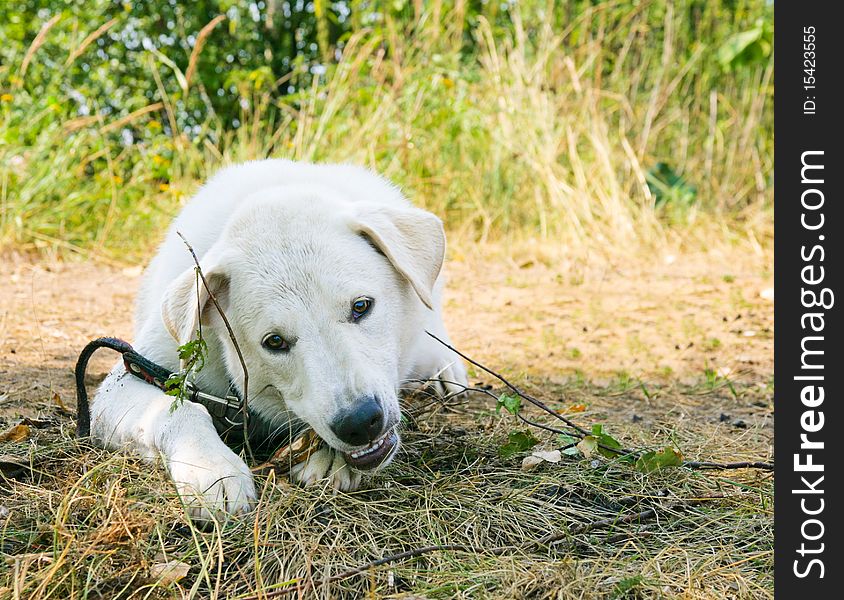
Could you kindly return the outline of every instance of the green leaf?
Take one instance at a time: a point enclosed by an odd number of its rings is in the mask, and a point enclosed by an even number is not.
[[[621,443],[611,436],[603,431],[603,426],[599,424],[592,425],[592,435],[586,437],[581,443],[586,442],[583,446],[577,445],[587,457],[596,452],[607,458],[613,458],[622,453],[622,447]]]
[[[515,432],[511,432],[508,437],[508,442],[500,447],[498,453],[501,458],[508,458],[520,452],[528,450],[537,444],[539,440],[533,436],[530,431],[519,431]]]
[[[191,340],[182,345],[178,347],[178,355],[181,360],[189,360],[194,354],[199,341]]]
[[[723,66],[730,66],[743,52],[760,39],[762,35],[762,31],[761,27],[754,27],[753,29],[735,34],[731,36],[722,44],[718,50],[717,55],[719,63]]]
[[[697,195],[697,188],[687,183],[684,177],[680,175],[668,164],[664,162],[659,162],[645,174],[648,187],[654,197],[655,206],[670,205],[687,207],[693,204]]]
[[[515,416],[518,414],[521,404],[521,397],[517,396],[512,396],[505,394],[501,394],[498,399],[496,409],[499,414],[502,407]]]
[[[603,438],[599,438],[599,445],[597,450],[600,454],[606,458],[615,458],[621,454],[621,445],[610,446],[607,439]],[[609,440],[613,440],[610,437]]]
[[[681,452],[670,447],[666,447],[660,451],[650,451],[643,454],[638,458],[634,466],[638,470],[647,473],[654,472],[663,468],[681,466],[683,462],[683,456]]]
[[[631,598],[638,597],[637,591],[643,583],[645,578],[640,574],[624,579],[616,584],[611,596],[615,599]]]
[[[178,408],[186,398],[185,386],[189,374],[199,372],[204,366],[207,353],[207,344],[201,336],[201,331],[197,331],[197,339],[189,341],[178,347],[178,354],[180,359],[184,364],[183,369],[176,373],[171,374],[165,383],[165,394],[175,397],[169,409],[171,413]]]
[[[201,370],[204,365],[207,352],[207,346],[205,341],[201,337],[195,340],[190,340],[178,348],[179,359],[186,362],[186,370]]]
[[[773,39],[773,30],[769,23],[763,20],[758,20],[753,28],[730,36],[717,50],[717,59],[722,68],[726,71],[731,71],[746,66],[750,66],[765,61],[771,55]]]
[[[579,442],[579,438],[566,434],[558,434],[557,439],[562,446],[571,446],[562,450],[561,449],[562,454],[569,456],[577,456],[581,453],[576,444]]]
[[[601,434],[598,438],[599,444],[598,451],[604,456],[608,458],[612,458],[622,453],[622,445],[614,438],[606,434]]]

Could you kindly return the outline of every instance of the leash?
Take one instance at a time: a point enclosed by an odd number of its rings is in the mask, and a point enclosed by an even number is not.
[[[272,462],[256,467],[261,469],[271,466],[281,472],[307,459],[323,442],[302,422],[291,422],[287,426],[275,427],[250,410],[247,425],[250,445],[256,458],[263,461],[272,458]],[[101,347],[121,353],[126,372],[165,392],[171,391],[179,385],[175,382],[168,385],[168,381],[174,373],[141,355],[126,341],[112,337],[102,337],[89,342],[81,352],[75,367],[75,376],[77,395],[77,436],[83,438],[91,436],[90,407],[84,379],[90,357]],[[184,383],[185,398],[206,408],[218,433],[228,446],[238,449],[245,445],[243,402],[235,388],[230,386],[231,394],[222,397],[200,391],[191,380]]]
[[[84,378],[90,358],[99,348],[106,348],[119,352],[122,356],[126,372],[166,392],[170,392],[179,385],[174,383],[168,386],[167,382],[174,374],[169,370],[142,356],[127,342],[118,338],[102,337],[89,342],[81,352],[75,368],[75,374],[77,393],[77,437],[90,437],[90,412],[89,401],[84,382]],[[222,435],[233,433],[235,429],[243,427],[243,403],[236,391],[232,388],[233,393],[224,397],[217,396],[200,391],[192,381],[186,381],[184,387],[185,399],[205,406],[211,416],[218,431]]]

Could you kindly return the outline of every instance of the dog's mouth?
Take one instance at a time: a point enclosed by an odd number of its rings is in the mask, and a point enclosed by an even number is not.
[[[398,444],[398,435],[394,427],[389,429],[381,436],[366,446],[353,452],[342,452],[347,463],[354,468],[360,470],[371,470],[376,468],[383,464],[397,450]]]

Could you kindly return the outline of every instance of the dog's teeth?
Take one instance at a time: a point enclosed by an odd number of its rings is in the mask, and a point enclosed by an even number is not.
[[[357,459],[361,457],[365,456],[374,452],[383,446],[387,440],[391,432],[386,432],[381,438],[374,442],[370,445],[363,449],[349,454],[352,459]]]

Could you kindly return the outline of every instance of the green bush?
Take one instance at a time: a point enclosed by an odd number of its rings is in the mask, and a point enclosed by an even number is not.
[[[313,2],[207,0],[194,2],[28,1],[0,5],[0,208],[0,244],[64,247],[105,254],[131,255],[148,248],[197,182],[226,162],[274,155],[309,160],[349,160],[371,166],[398,181],[418,202],[445,217],[450,228],[478,238],[516,234],[600,244],[664,238],[666,229],[699,224],[701,213],[740,224],[770,207],[772,160],[771,6],[763,0],[616,3],[523,1],[519,3],[371,1]]]

